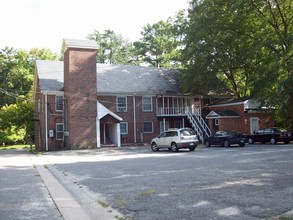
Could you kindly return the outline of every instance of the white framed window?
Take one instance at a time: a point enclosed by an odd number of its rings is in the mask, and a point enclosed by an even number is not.
[[[128,123],[126,122],[120,122],[120,134],[121,134],[123,135],[128,134]]]
[[[152,110],[152,97],[142,97],[142,108],[144,112],[151,112]]]
[[[41,100],[39,98],[37,101],[37,112],[40,113],[41,111]]]
[[[62,123],[56,123],[56,140],[63,140],[64,138],[64,124]]]
[[[219,124],[219,120],[217,119],[215,119],[215,125],[218,126]]]
[[[144,122],[144,133],[153,133],[153,122]]]
[[[116,98],[117,108],[117,112],[127,112],[127,97],[123,96],[119,96],[117,97]]]
[[[63,111],[64,109],[64,98],[65,97],[61,96],[56,95],[55,98],[55,107],[56,111]]]

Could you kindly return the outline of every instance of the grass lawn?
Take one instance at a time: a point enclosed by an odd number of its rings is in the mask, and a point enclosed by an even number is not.
[[[26,144],[22,145],[14,145],[0,146],[0,150],[4,150],[19,149],[25,149],[30,150],[30,145]]]

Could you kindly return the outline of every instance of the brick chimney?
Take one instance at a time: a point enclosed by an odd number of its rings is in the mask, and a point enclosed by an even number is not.
[[[96,129],[97,107],[97,82],[96,59],[96,54],[98,47],[97,43],[92,40],[81,40],[63,39],[62,51],[64,54],[64,92],[65,96],[64,107],[64,143],[66,149],[88,149],[97,147],[97,133]]]

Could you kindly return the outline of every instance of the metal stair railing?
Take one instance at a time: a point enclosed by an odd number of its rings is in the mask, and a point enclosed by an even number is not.
[[[204,139],[203,137],[203,133],[196,121],[194,117],[193,116],[189,110],[187,117],[190,122],[192,126],[192,127],[195,131],[199,137],[199,139],[203,144]]]
[[[204,131],[207,137],[211,136],[212,133],[208,126],[204,120],[201,116],[199,112],[197,111],[196,110],[194,114],[195,116],[195,117],[203,131]]]
[[[189,120],[193,128],[197,133],[199,137],[202,142],[204,141],[204,135],[208,136],[207,137],[211,136],[211,131],[206,123],[198,111],[195,111],[194,116],[189,110],[187,117]]]

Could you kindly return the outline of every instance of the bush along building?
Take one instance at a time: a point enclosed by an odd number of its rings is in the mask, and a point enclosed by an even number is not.
[[[88,149],[106,146],[113,146],[120,147],[124,145],[146,143],[163,131],[169,128],[193,127],[201,140],[210,135],[210,130],[201,115],[202,103],[202,97],[183,94],[180,88],[179,71],[154,67],[96,64],[96,52],[98,47],[95,41],[89,40],[80,40],[64,39],[62,47],[64,55],[64,61],[36,61],[36,66],[33,90],[35,103],[35,142],[37,150]]]

